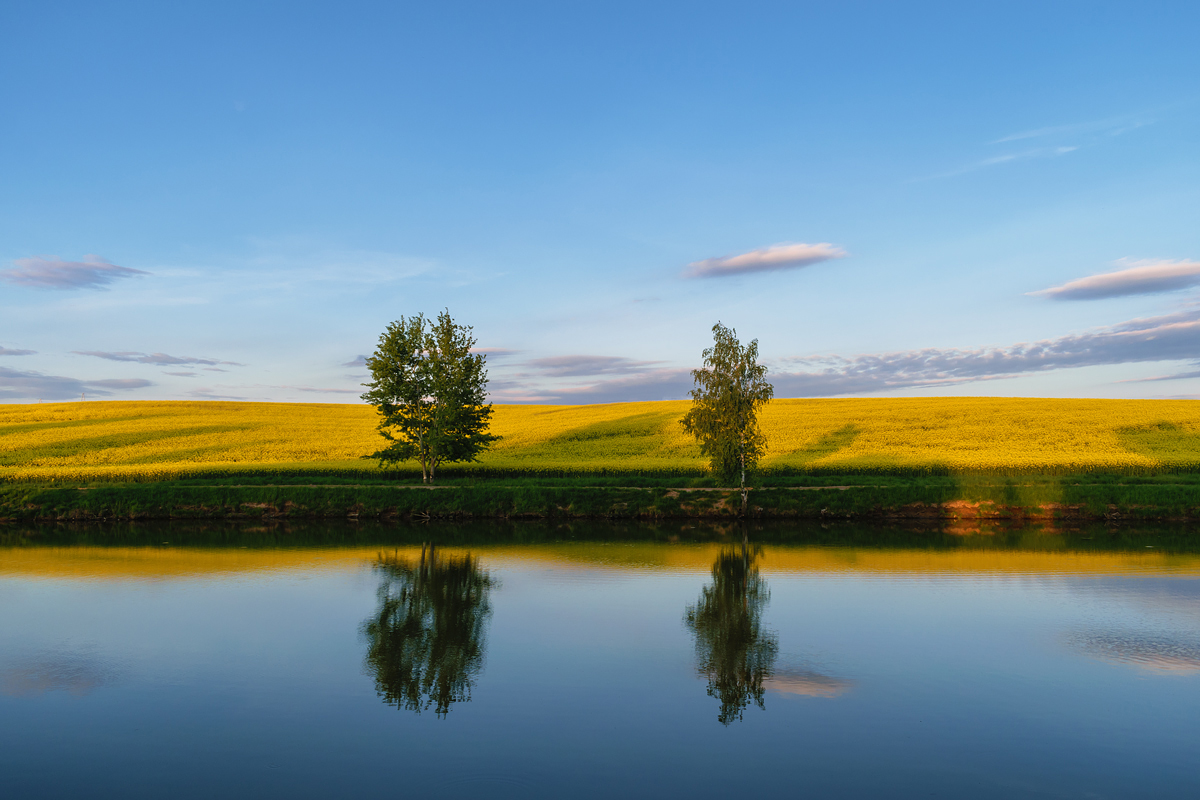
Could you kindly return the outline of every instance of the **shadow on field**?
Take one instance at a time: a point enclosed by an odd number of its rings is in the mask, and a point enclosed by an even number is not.
[[[853,422],[828,433],[822,435],[813,442],[804,447],[787,454],[787,461],[792,462],[799,466],[805,466],[811,463],[830,456],[851,446],[861,433],[861,429]]]
[[[1200,464],[1200,433],[1193,432],[1176,423],[1164,421],[1149,424],[1118,429],[1117,434],[1121,446],[1132,452],[1155,460],[1171,467],[1194,467]]]
[[[576,456],[581,444],[608,457],[630,458],[662,451],[665,430],[671,425],[678,425],[678,413],[673,410],[666,412],[649,412],[596,423],[570,430],[529,448],[522,456]]]
[[[58,441],[47,442],[21,449],[10,449],[0,452],[0,465],[17,467],[52,459],[71,459],[82,453],[109,451],[149,444],[157,445],[156,452],[139,457],[122,459],[121,464],[147,464],[170,460],[175,461],[203,461],[202,457],[228,450],[228,443],[186,449],[173,449],[165,456],[161,444],[191,437],[238,432],[244,428],[231,425],[203,425],[169,430],[155,429],[93,435],[80,435]]]

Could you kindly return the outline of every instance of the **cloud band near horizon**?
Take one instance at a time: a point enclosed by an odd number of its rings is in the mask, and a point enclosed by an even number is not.
[[[162,366],[195,365],[206,365],[213,366],[220,365],[245,366],[241,363],[208,358],[188,357],[177,357],[162,353],[154,353],[148,354],[131,351],[71,351],[75,354],[99,358],[112,361],[147,364]]]
[[[783,359],[784,363],[798,369],[771,371],[767,378],[775,385],[777,397],[821,397],[870,394],[883,391],[948,386],[1054,370],[1141,362],[1200,361],[1200,308],[1181,313],[1134,320],[1088,332],[1029,343],[971,349],[931,348],[851,357],[811,356]],[[568,404],[684,399],[693,385],[689,368],[646,369],[645,363],[628,360],[629,368],[616,377],[575,386],[541,386],[537,375],[519,375],[493,382],[496,402]],[[1195,374],[1187,372],[1161,379],[1181,379]]]
[[[77,398],[84,394],[99,396],[111,396],[114,391],[129,391],[153,386],[153,382],[142,379],[116,379],[82,380],[63,376],[49,375],[35,371],[16,370],[0,367],[0,400],[68,400]]]

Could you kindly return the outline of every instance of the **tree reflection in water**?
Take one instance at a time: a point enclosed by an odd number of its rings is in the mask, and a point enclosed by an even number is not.
[[[762,552],[760,547],[750,547],[744,540],[741,547],[724,548],[712,566],[712,585],[704,587],[697,604],[687,608],[685,623],[695,636],[697,671],[708,679],[708,694],[719,699],[721,705],[718,720],[726,725],[741,717],[751,700],[764,709],[764,680],[771,676],[778,651],[777,636],[761,628],[762,613],[769,598],[767,586],[754,563]]]
[[[467,702],[484,662],[486,624],[491,613],[489,593],[496,583],[470,554],[443,556],[432,546],[423,546],[418,562],[396,556],[380,556],[374,566],[384,577],[378,589],[379,611],[364,623],[363,630],[368,642],[365,667],[375,679],[377,692],[387,703],[420,713],[432,706],[439,717],[444,717],[454,702]]]

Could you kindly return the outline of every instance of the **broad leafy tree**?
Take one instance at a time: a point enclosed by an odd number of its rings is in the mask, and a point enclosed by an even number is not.
[[[381,336],[374,354],[365,361],[372,378],[361,398],[377,408],[380,416],[378,430],[391,444],[369,456],[386,464],[417,459],[421,465],[423,482],[432,482],[439,464],[474,460],[499,437],[487,433],[493,408],[486,400],[487,375],[484,355],[471,352],[475,342],[469,326],[456,325],[446,310],[432,323],[421,314],[391,323]]]
[[[419,561],[381,555],[374,567],[384,577],[378,590],[379,608],[361,627],[367,641],[366,668],[375,679],[378,695],[389,704],[419,713],[432,707],[439,717],[445,717],[453,703],[467,701],[484,662],[486,625],[491,613],[489,594],[495,583],[471,555],[443,556],[430,546],[423,547]]]
[[[724,482],[732,482],[740,476],[744,508],[746,471],[754,468],[766,449],[766,441],[758,426],[757,411],[773,397],[773,387],[764,379],[768,368],[757,363],[758,343],[756,339],[743,347],[737,339],[736,331],[718,323],[713,327],[714,345],[703,351],[703,367],[692,371],[695,387],[690,393],[693,400],[692,406],[681,421],[683,428],[699,440],[702,453],[709,458],[713,472]]]
[[[712,583],[704,587],[696,605],[688,607],[683,621],[695,638],[697,671],[708,680],[707,693],[720,701],[719,720],[724,726],[742,717],[743,710],[752,702],[764,708],[764,681],[772,675],[778,651],[777,637],[762,627],[762,614],[769,597],[769,591],[755,564],[760,551],[743,542],[740,548],[724,548],[712,566]]]

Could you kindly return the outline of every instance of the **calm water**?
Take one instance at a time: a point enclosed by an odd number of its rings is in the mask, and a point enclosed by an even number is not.
[[[836,526],[719,529],[676,524],[656,527],[154,526],[0,531],[0,797],[745,797],[1184,797],[1200,793],[1200,553],[1189,530],[942,532]]]

